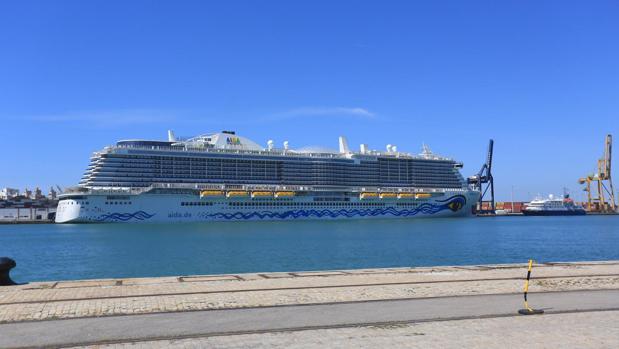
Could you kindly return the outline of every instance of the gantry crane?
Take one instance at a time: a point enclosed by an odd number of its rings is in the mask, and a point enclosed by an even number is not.
[[[608,213],[615,213],[617,209],[615,202],[615,196],[611,173],[612,143],[612,135],[608,134],[606,138],[604,157],[598,160],[597,167],[597,173],[588,175],[589,176],[578,179],[580,184],[586,184],[585,190],[587,193],[587,210]],[[592,183],[594,183],[594,192],[592,192]],[[608,194],[608,200],[606,200],[605,194]]]
[[[495,214],[494,185],[492,173],[493,145],[494,141],[490,138],[488,149],[486,163],[482,165],[480,171],[475,175],[468,178],[468,183],[472,185],[474,189],[480,191],[481,195],[478,203],[477,212]],[[490,200],[483,200],[488,190],[490,190]],[[489,210],[484,209],[483,203],[485,202],[489,203]],[[484,184],[486,184],[485,189]]]

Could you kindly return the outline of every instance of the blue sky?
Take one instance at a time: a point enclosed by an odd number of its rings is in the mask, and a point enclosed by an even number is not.
[[[423,141],[436,152],[465,162],[464,176],[475,174],[484,159],[488,138],[495,138],[495,171],[498,199],[508,199],[513,184],[517,199],[525,200],[538,193],[560,193],[564,185],[570,188],[576,198],[581,198],[577,178],[593,171],[596,159],[602,154],[605,133],[619,134],[619,1],[238,1],[13,1],[0,4],[0,118],[2,130],[0,154],[0,187],[71,185],[78,182],[92,152],[123,138],[165,139],[167,128],[186,136],[230,128],[262,144],[273,138],[277,144],[289,139],[292,148],[310,145],[337,146],[337,135],[347,135],[351,146],[368,142],[373,149],[383,149],[388,142],[405,151],[418,152]]]

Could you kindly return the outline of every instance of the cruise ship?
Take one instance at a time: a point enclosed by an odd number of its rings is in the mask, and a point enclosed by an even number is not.
[[[180,222],[320,219],[367,219],[470,216],[481,194],[470,188],[460,172],[462,164],[452,159],[436,155],[424,144],[422,153],[415,155],[399,151],[396,146],[388,145],[385,151],[372,150],[362,143],[358,151],[352,151],[344,137],[339,137],[339,150],[312,147],[293,149],[286,140],[281,147],[275,147],[273,141],[268,141],[266,148],[232,131],[225,131],[178,140],[169,130],[167,140],[123,140],[94,153],[80,184],[60,195],[56,218],[57,223],[135,222]]]
[[[529,203],[522,211],[523,215],[534,216],[562,216],[585,215],[586,213],[585,209],[581,206],[576,204],[566,193],[563,198],[556,198],[552,195],[549,195],[548,199],[537,198]]]

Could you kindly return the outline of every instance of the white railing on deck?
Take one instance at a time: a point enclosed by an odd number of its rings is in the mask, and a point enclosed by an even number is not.
[[[235,190],[258,191],[286,191],[309,192],[341,191],[350,192],[376,192],[399,193],[433,193],[456,192],[464,192],[471,189],[463,188],[440,188],[442,189],[430,188],[394,187],[341,187],[319,186],[278,185],[259,184],[255,185],[217,184],[195,184],[179,183],[175,184],[171,183],[155,183],[146,187],[76,187],[67,189],[60,195],[77,194],[92,194],[107,195],[122,194],[137,195],[157,189],[179,189],[202,190]]]

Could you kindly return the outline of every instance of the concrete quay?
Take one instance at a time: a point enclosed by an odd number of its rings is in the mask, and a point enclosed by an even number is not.
[[[545,315],[523,316],[516,314],[522,306],[522,290],[526,268],[525,264],[347,270],[281,273],[266,273],[46,282],[0,287],[0,348],[43,347],[143,348],[258,347],[300,348],[311,347],[437,347],[548,347],[619,348],[619,335],[615,328],[619,318],[619,261],[599,262],[555,263],[538,264],[534,267],[529,299],[531,306],[545,310]]]

